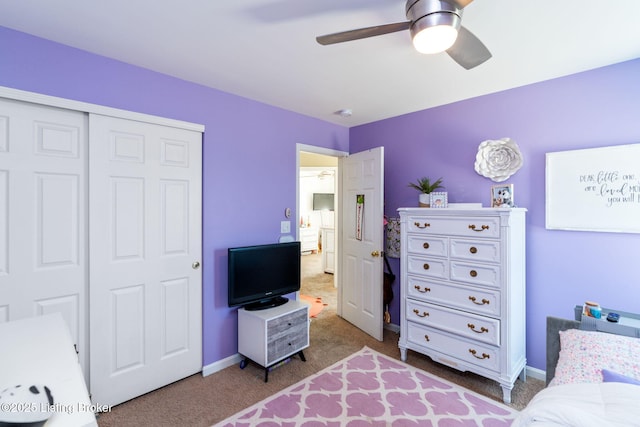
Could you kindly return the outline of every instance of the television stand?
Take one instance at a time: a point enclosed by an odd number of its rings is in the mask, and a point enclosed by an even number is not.
[[[265,368],[265,382],[268,382],[268,376],[269,370],[282,361],[294,355],[298,354],[303,362],[307,361],[302,351],[309,346],[309,305],[298,300],[288,300],[282,305],[261,310],[253,311],[242,308],[238,310],[238,352],[245,357],[240,364],[240,368],[244,369],[250,360]]]

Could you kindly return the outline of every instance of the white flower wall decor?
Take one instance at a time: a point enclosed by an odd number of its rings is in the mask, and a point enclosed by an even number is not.
[[[506,180],[519,170],[523,164],[523,158],[518,146],[511,138],[502,138],[498,140],[488,140],[484,141],[479,145],[475,163],[475,171],[482,176],[489,178],[495,182],[501,182]]]

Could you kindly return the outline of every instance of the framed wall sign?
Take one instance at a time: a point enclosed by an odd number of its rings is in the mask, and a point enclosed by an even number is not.
[[[548,153],[546,155],[546,229],[555,229],[612,232],[640,233],[640,144],[626,145]]]

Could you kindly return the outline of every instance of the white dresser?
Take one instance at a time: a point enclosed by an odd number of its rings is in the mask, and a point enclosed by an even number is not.
[[[301,252],[308,252],[317,253],[318,249],[318,231],[319,231],[317,227],[301,227],[299,231],[301,246]]]
[[[335,228],[322,227],[321,229],[322,267],[324,272],[327,273],[333,274],[335,270]]]
[[[504,403],[511,403],[511,391],[518,376],[525,380],[526,351],[525,304],[525,208],[489,208],[466,209],[400,208],[401,222],[401,330],[399,344],[402,360],[406,361],[408,349],[427,355],[436,361],[462,371],[470,371],[501,383]]]

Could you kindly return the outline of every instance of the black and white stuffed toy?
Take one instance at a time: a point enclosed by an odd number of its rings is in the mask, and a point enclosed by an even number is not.
[[[0,391],[0,427],[11,427],[15,426],[26,427],[38,427],[43,425],[51,416],[53,412],[50,409],[54,401],[51,391],[46,385],[36,385],[27,386],[17,385]]]

